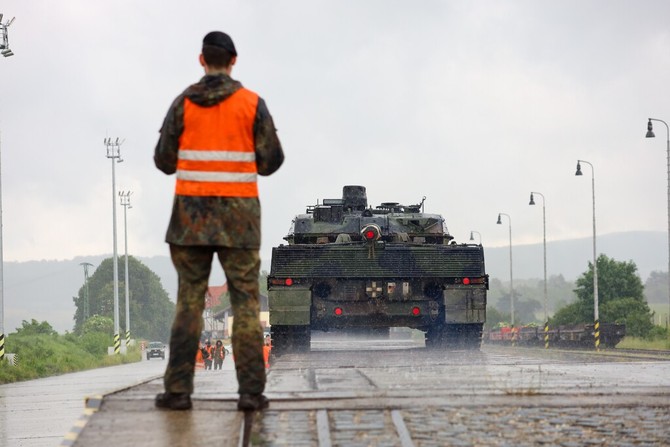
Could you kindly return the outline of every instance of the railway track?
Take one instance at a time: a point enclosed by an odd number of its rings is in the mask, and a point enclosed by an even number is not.
[[[631,360],[666,361],[670,360],[670,350],[631,349],[621,348],[601,348],[598,352],[594,348],[576,347],[551,347],[547,349],[535,346],[519,345],[514,346],[497,344],[492,344],[488,345],[484,345],[483,349],[495,351],[496,349],[505,350],[506,352],[515,351],[531,351],[542,357],[548,356],[553,357],[562,354],[568,355],[572,354],[583,357],[604,358],[627,360]]]
[[[670,417],[670,358],[663,359],[645,352],[568,350],[495,346],[484,346],[481,351],[434,351],[409,341],[367,341],[358,343],[348,340],[325,339],[312,344],[312,352],[281,355],[270,368],[266,393],[271,400],[270,409],[252,416],[236,411],[237,390],[234,370],[220,372],[204,371],[197,372],[193,411],[187,412],[156,411],[152,398],[163,389],[160,378],[105,396],[73,445],[91,447],[106,445],[113,438],[115,447],[244,445],[245,433],[250,445],[277,446],[381,446],[422,447],[450,445],[583,445],[592,443],[663,444],[670,436],[667,421]]]

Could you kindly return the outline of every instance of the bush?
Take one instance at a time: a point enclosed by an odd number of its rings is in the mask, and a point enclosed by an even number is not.
[[[44,377],[88,369],[140,361],[142,356],[139,347],[129,349],[127,355],[107,356],[107,348],[111,343],[111,337],[107,334],[99,332],[89,332],[79,336],[73,334],[57,335],[46,322],[37,323],[34,319],[32,323],[24,322],[24,327],[13,334],[9,334],[6,340],[6,352],[16,353],[18,361],[16,366],[11,366],[5,361],[0,363],[0,384]]]

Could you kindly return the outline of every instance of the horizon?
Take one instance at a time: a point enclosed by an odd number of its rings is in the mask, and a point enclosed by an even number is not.
[[[84,272],[79,263],[85,261],[96,263],[100,260],[111,258],[111,254],[104,255],[82,256],[65,260],[5,261],[3,286],[6,328],[19,327],[21,320],[32,318],[49,321],[59,332],[71,329],[74,306],[71,297],[78,294],[84,282]],[[667,272],[667,255],[664,250],[667,245],[667,235],[664,231],[615,233],[601,236],[598,251],[618,261],[634,261],[638,269],[638,274],[644,284],[652,271]],[[592,259],[591,238],[579,238],[548,242],[547,271],[548,279],[559,274],[567,281],[575,281],[587,268]],[[541,281],[543,276],[543,251],[541,243],[514,246],[514,280],[520,282],[534,280]],[[146,257],[130,253],[158,275],[164,288],[174,303],[176,295],[177,276],[168,254]],[[496,247],[484,246],[486,269],[491,279],[499,279],[504,285],[509,283],[509,267],[508,246]],[[222,269],[215,266],[210,277],[209,285],[222,285],[226,282]],[[264,259],[261,268],[268,271],[270,259]]]

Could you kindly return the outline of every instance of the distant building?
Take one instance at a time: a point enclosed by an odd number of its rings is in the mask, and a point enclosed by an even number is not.
[[[205,311],[203,316],[205,320],[205,331],[211,331],[211,339],[228,338],[232,335],[233,318],[232,309],[228,296],[228,288],[227,283],[222,286],[214,287],[209,287],[205,299]],[[268,297],[265,295],[260,295],[260,316],[261,324],[264,329],[269,327],[269,312]],[[221,303],[225,303],[225,308],[214,313],[213,308],[220,306]]]
[[[220,307],[228,291],[228,287],[225,283],[223,286],[209,286],[205,294],[205,308],[203,312],[203,320],[204,324],[203,329],[203,341],[207,339],[211,340],[224,338],[224,333],[223,328],[213,317],[215,308]]]

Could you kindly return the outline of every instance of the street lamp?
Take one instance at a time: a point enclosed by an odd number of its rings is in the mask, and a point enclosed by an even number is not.
[[[2,199],[1,162],[0,164],[0,362],[4,361],[5,353],[5,343],[4,320],[4,274],[3,267],[4,263],[2,225]],[[1,140],[0,142],[0,154],[1,152]]]
[[[115,164],[123,161],[120,155],[120,147],[123,142],[117,138],[113,140],[110,138],[105,138],[104,143],[106,147],[106,157],[112,160],[112,186],[113,220],[113,285],[114,307],[114,335],[113,342],[114,354],[120,354],[120,339],[119,316],[118,278],[118,262],[117,245],[116,216],[116,196],[115,173]]]
[[[595,346],[596,350],[599,350],[600,340],[599,306],[598,285],[597,260],[596,247],[596,225],[595,202],[595,180],[594,167],[590,162],[583,160],[578,160],[575,175],[580,177],[582,174],[580,163],[586,163],[591,167],[592,175],[592,192],[593,214],[593,278],[594,300],[594,326]]]
[[[475,241],[474,236],[473,234],[477,234],[479,237],[479,245],[481,245],[482,244],[481,239],[481,234],[477,231],[471,230],[470,234],[470,238],[469,240],[474,242]]]
[[[667,206],[668,210],[668,254],[669,252],[668,261],[668,285],[669,307],[668,317],[666,321],[666,329],[668,333],[668,337],[670,340],[670,129],[668,125],[665,121],[659,119],[649,118],[647,128],[646,138],[654,138],[655,136],[652,125],[652,121],[662,122],[666,127],[667,143],[667,178],[668,183],[667,190],[668,202]]]
[[[1,22],[4,15],[0,12],[0,53],[4,57],[9,57],[14,55],[13,51],[9,48],[8,37],[8,28],[13,22],[16,18],[13,18],[3,25]]]
[[[546,223],[545,202],[545,198],[543,194],[538,192],[530,192],[530,198],[529,205],[535,205],[534,194],[539,195],[542,199],[543,230],[543,250],[544,272],[544,319],[545,323],[544,332],[545,349],[548,349],[549,345],[549,339],[548,335],[549,327],[547,305],[548,305],[547,282],[546,242]]]
[[[125,249],[125,310],[126,332],[126,346],[127,348],[130,344],[131,335],[130,330],[129,296],[129,278],[128,249],[127,226],[127,209],[132,207],[130,204],[130,200],[131,190],[126,192],[119,192],[120,199],[120,203],[124,208],[124,227]]]
[[[498,216],[497,224],[502,224],[501,216],[506,216],[508,220],[509,228],[509,239],[510,277],[510,300],[511,318],[511,322],[512,330],[514,330],[515,322],[514,299],[513,275],[512,252],[512,238],[511,221],[511,217],[507,214],[503,213],[499,213]]]
[[[94,265],[87,262],[83,262],[79,264],[83,266],[85,279],[84,294],[83,317],[82,323],[85,323],[89,316],[89,278],[88,267],[92,267]]]

